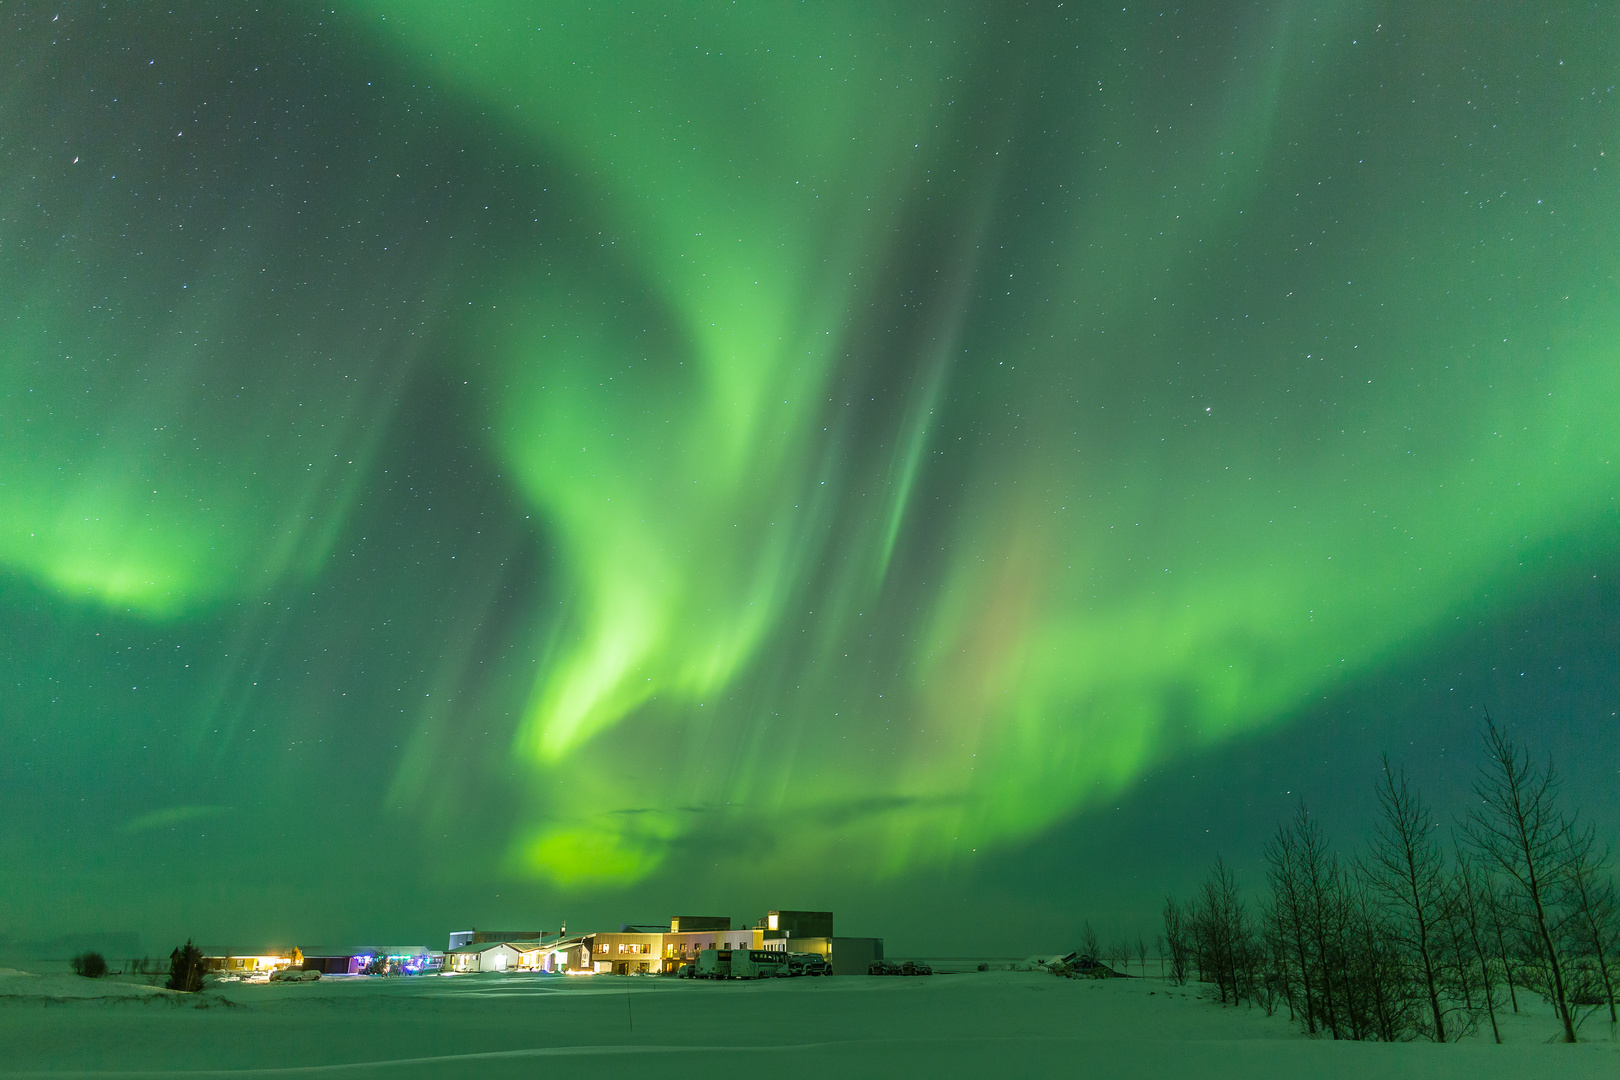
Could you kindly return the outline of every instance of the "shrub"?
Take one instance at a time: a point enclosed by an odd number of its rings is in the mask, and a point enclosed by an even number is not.
[[[183,947],[176,948],[170,955],[170,973],[166,985],[169,989],[184,992],[196,992],[203,988],[204,961],[200,951],[189,938]]]
[[[73,957],[70,962],[73,972],[78,975],[89,978],[98,978],[106,975],[108,970],[106,960],[99,952],[87,951]]]

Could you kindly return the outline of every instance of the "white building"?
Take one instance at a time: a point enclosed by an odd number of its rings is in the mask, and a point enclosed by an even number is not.
[[[524,954],[512,944],[501,942],[467,944],[446,953],[444,971],[449,972],[467,973],[482,972],[500,972],[518,969],[522,964]]]

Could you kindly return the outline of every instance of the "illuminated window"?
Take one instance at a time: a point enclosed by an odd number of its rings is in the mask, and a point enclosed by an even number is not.
[[[779,915],[773,912],[768,915],[768,929],[776,932],[779,928]]]

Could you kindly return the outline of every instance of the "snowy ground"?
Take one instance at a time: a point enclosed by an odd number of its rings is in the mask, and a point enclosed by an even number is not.
[[[857,1077],[1153,1077],[1466,1078],[1620,1076],[1620,1047],[1597,1017],[1587,1027],[1588,1043],[1571,1047],[1545,1042],[1555,1031],[1547,1015],[1514,1018],[1505,1045],[1354,1044],[1305,1039],[1283,1018],[1209,1003],[1197,987],[1173,988],[1156,979],[1077,981],[1005,970],[920,977],[843,977],[720,984],[662,978],[499,975],[380,979],[328,979],[308,984],[222,984],[190,997],[131,982],[0,970],[0,1076],[140,1075],[184,1073],[418,1078],[767,1076],[774,1080]]]

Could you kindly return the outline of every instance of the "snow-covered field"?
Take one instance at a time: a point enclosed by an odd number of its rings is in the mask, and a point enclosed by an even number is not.
[[[0,969],[0,1075],[275,1074],[325,1073],[359,1077],[593,1077],[917,1077],[1223,1077],[1396,1078],[1620,1077],[1620,1045],[1612,1041],[1606,1018],[1593,1017],[1585,1034],[1594,1041],[1572,1047],[1545,1042],[1556,1030],[1547,1015],[1512,1018],[1503,1047],[1475,1040],[1459,1045],[1337,1043],[1302,1038],[1283,1017],[1214,1005],[1194,986],[1176,989],[1156,979],[1073,981],[1036,973],[992,971],[918,977],[843,977],[721,984],[661,978],[492,975],[381,979],[329,979],[307,984],[222,983],[192,997],[134,983]]]

